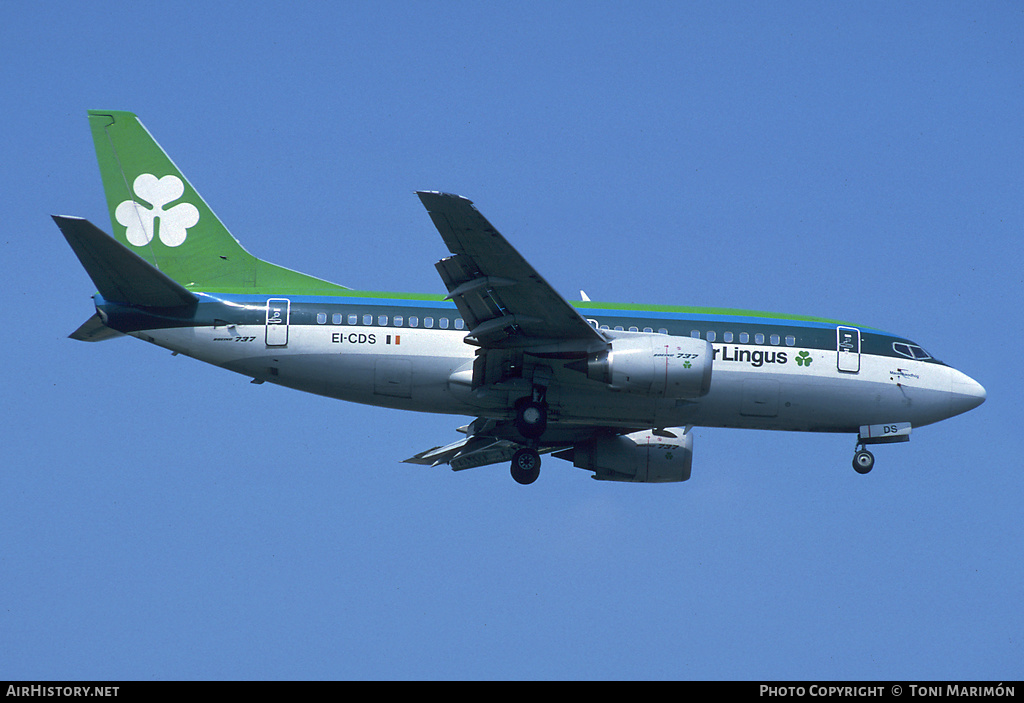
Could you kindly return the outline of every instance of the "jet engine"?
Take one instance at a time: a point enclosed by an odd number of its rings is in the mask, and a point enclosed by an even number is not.
[[[658,398],[696,398],[707,394],[710,388],[713,359],[711,342],[695,338],[660,335],[631,335],[613,338],[608,349],[592,355],[586,360],[585,368],[580,361],[573,368],[585,372],[588,378],[608,384],[611,389]]]
[[[689,480],[691,472],[693,437],[681,428],[668,428],[664,430],[647,430],[620,436],[606,436],[578,444],[571,448],[555,453],[556,457],[572,461],[575,467],[596,472],[593,479],[615,481],[656,483],[679,482]]]

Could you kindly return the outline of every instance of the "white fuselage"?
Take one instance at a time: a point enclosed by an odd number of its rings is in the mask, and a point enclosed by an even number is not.
[[[957,370],[938,362],[858,352],[855,362],[843,362],[841,351],[787,344],[779,342],[758,344],[715,341],[711,391],[697,399],[658,398],[621,392],[551,362],[533,359],[531,371],[543,365],[553,377],[547,396],[551,423],[627,428],[683,426],[688,425],[802,431],[856,432],[860,426],[896,422],[926,425],[973,408],[985,397],[981,386]],[[218,319],[221,324],[140,330],[132,334],[169,349],[248,376],[308,392],[359,403],[408,410],[508,419],[513,399],[529,393],[530,383],[518,377],[474,390],[471,377],[476,348],[464,342],[465,331],[453,328],[395,326],[395,316],[360,315],[356,325],[323,323],[286,325],[283,329],[258,320],[246,325]],[[611,337],[644,333],[607,330]]]

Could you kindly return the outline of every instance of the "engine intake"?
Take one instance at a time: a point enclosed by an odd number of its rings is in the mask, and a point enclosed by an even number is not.
[[[661,335],[631,335],[612,339],[609,349],[590,356],[586,362],[585,372],[588,378],[608,384],[611,389],[658,398],[697,398],[706,395],[710,388],[714,353],[710,342],[696,338]]]

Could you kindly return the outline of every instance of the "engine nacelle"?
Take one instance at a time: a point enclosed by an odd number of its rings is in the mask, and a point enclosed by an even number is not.
[[[614,481],[659,483],[687,481],[691,476],[693,437],[681,428],[668,428],[657,433],[651,430],[637,432],[622,436],[603,437],[576,445],[570,449],[559,452],[554,456],[572,461],[575,467],[596,472],[593,479]]]
[[[608,384],[611,389],[658,398],[696,398],[707,394],[710,388],[713,362],[713,350],[710,342],[695,338],[652,334],[616,337],[611,341],[610,349],[591,356],[587,361],[586,372],[588,378]]]

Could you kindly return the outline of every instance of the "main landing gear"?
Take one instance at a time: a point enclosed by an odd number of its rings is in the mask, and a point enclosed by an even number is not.
[[[515,426],[521,435],[528,440],[536,440],[546,431],[548,410],[546,403],[541,400],[522,398],[516,405]]]
[[[540,469],[541,461],[539,454],[534,448],[520,448],[513,456],[511,466],[511,474],[513,479],[519,484],[526,485],[533,483],[538,478]]]
[[[516,482],[525,485],[533,483],[539,476],[541,462],[539,454],[535,448],[537,441],[544,433],[547,427],[548,407],[545,401],[545,387],[535,386],[532,397],[524,397],[517,402],[514,424],[520,435],[527,440],[528,446],[519,449],[513,456],[511,466],[511,475]]]

